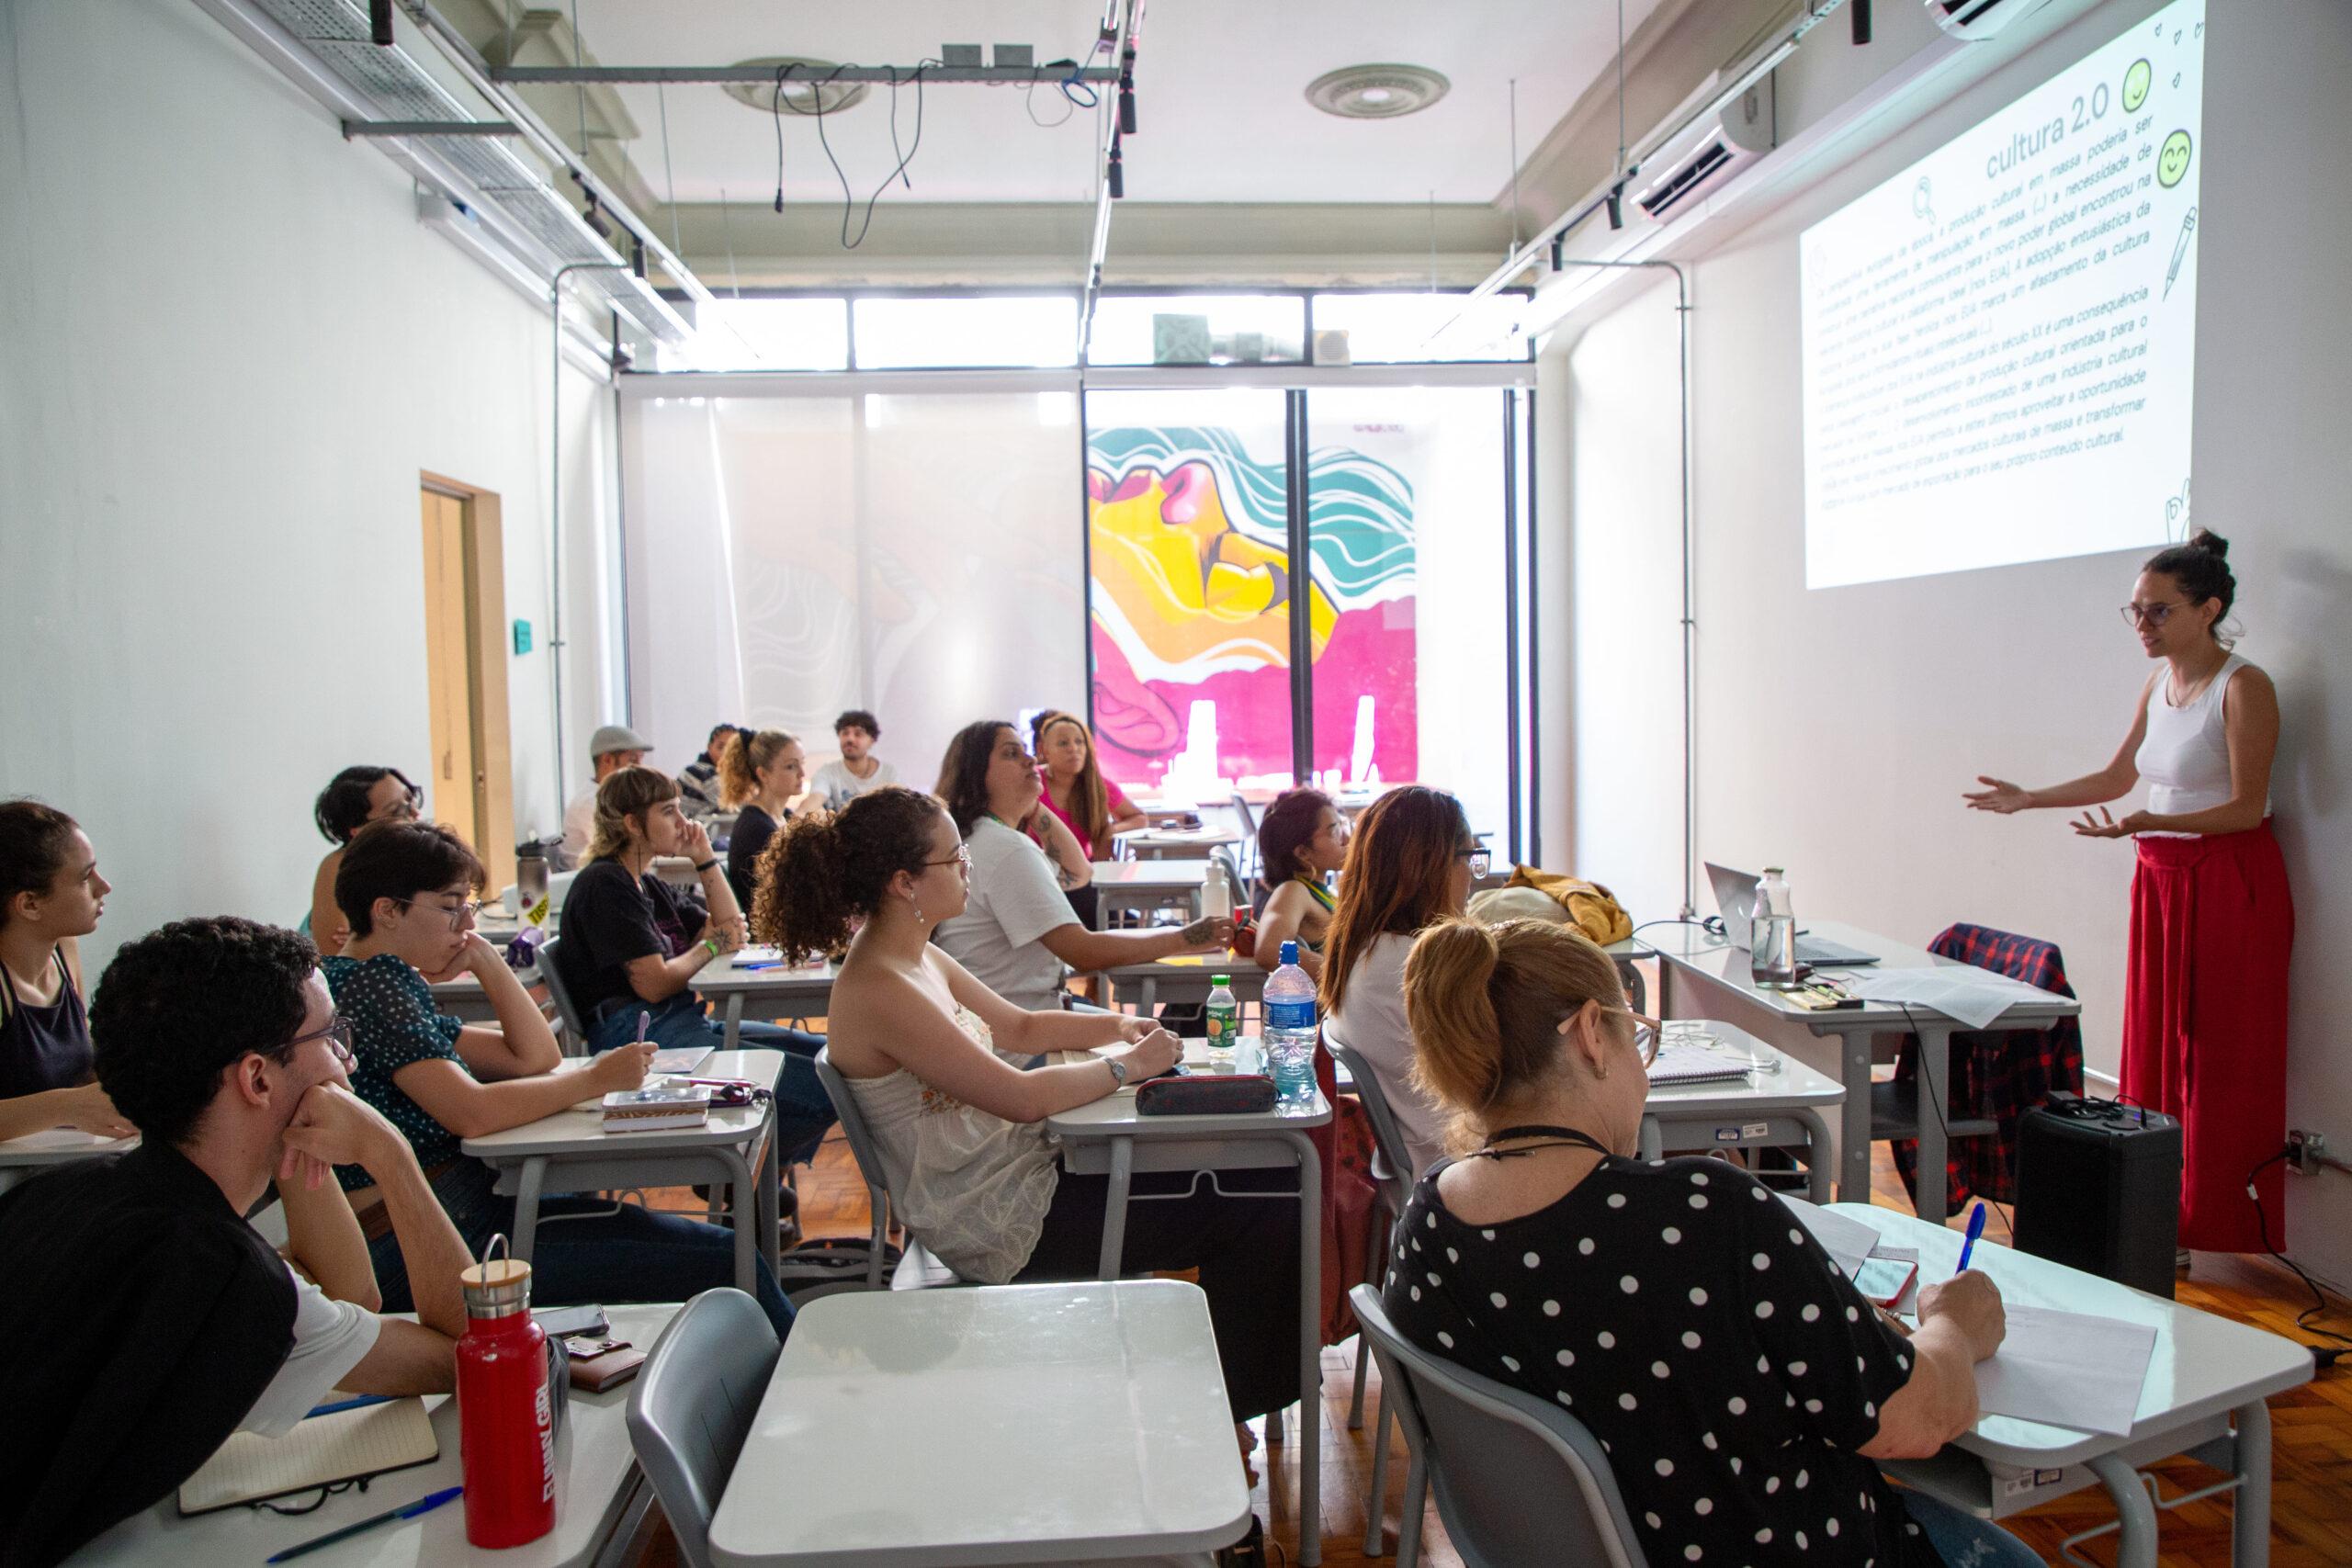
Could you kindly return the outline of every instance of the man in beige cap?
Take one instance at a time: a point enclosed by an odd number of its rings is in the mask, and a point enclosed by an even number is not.
[[[594,730],[590,744],[594,773],[593,782],[569,800],[564,814],[560,869],[576,869],[584,860],[592,834],[597,787],[616,770],[640,764],[651,750],[650,742],[625,725],[608,724]]]

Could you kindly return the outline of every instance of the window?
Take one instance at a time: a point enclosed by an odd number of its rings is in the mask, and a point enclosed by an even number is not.
[[[1304,357],[1305,302],[1296,295],[1236,294],[1225,295],[1100,296],[1097,300],[1087,354],[1088,364],[1098,366],[1300,363]]]
[[[857,368],[1061,367],[1075,366],[1079,300],[1072,295],[1039,296],[896,297],[859,298],[854,303]]]
[[[698,312],[696,335],[674,355],[665,350],[663,368],[717,371],[758,370],[842,370],[848,367],[848,302],[840,297],[796,297],[717,300]]]
[[[1515,329],[1527,299],[1519,293],[1498,293],[1472,301],[1465,293],[1326,293],[1314,296],[1314,325],[1318,335],[1337,329],[1349,333],[1349,358],[1356,364],[1415,362],[1522,361],[1530,357],[1528,340]]]

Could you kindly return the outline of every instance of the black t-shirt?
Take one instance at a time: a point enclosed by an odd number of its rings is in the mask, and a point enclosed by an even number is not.
[[[650,872],[633,880],[620,861],[602,858],[578,872],[562,907],[558,959],[575,1003],[594,1023],[605,1003],[635,998],[626,969],[630,961],[650,955],[672,958],[694,943],[708,915],[699,895],[673,888]]]
[[[747,917],[752,912],[758,858],[780,829],[778,820],[754,803],[742,806],[729,837],[726,875],[741,910]]]
[[[1828,1568],[1932,1568],[1939,1561],[1873,1462],[1857,1452],[1877,1434],[1879,1408],[1909,1380],[1912,1354],[1903,1337],[1885,1326],[1789,1210],[1745,1171],[1716,1159],[1683,1158],[1652,1164],[1611,1157],[1549,1208],[1489,1226],[1469,1226],[1452,1215],[1436,1190],[1442,1160],[1421,1178],[1409,1202],[1384,1289],[1383,1304],[1404,1337],[1437,1355],[1567,1408],[1600,1440],[1649,1562],[1663,1565],[1806,1561]]]

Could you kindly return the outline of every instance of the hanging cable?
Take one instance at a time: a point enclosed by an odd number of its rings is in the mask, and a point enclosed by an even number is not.
[[[785,173],[785,153],[781,119],[786,85],[791,68],[789,63],[777,67],[776,81],[772,107],[772,112],[776,147],[777,172],[773,209],[780,216],[784,209]]]
[[[911,78],[917,93],[913,138],[895,166],[866,200],[864,218],[853,240],[849,227],[857,204],[845,170],[831,147],[825,128],[825,88],[834,84],[842,72],[853,68],[854,62],[839,63],[826,78],[810,78],[814,90],[814,110],[803,110],[789,102],[785,92],[797,62],[787,62],[778,68],[775,104],[779,169],[776,210],[782,212],[782,146],[781,114],[784,109],[816,119],[820,142],[841,186],[844,201],[840,239],[843,249],[856,249],[867,235],[878,198],[893,181],[902,177],[919,150],[923,128],[923,74],[938,62],[928,59],[915,66]],[[891,83],[895,100],[898,80],[893,69]],[[892,124],[894,152],[897,145],[895,114]]]
[[[678,210],[673,171],[672,163],[670,136],[666,115],[666,90],[662,85],[657,83],[657,102],[659,106],[667,198],[673,236],[672,253],[682,255],[684,248],[679,237]]]

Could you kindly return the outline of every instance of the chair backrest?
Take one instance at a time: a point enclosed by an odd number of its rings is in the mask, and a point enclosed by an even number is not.
[[[871,1216],[869,1289],[881,1289],[888,1220],[888,1200],[886,1168],[861,1107],[846,1081],[830,1061],[829,1050],[820,1050],[813,1061],[820,1080],[837,1111],[837,1117],[868,1190]]]
[[[561,943],[561,938],[550,936],[540,944],[537,956],[538,973],[555,1006],[559,1022],[571,1040],[575,1052],[585,1052],[589,1036],[585,1020],[570,991],[557,962],[557,954]]]
[[[1383,1089],[1369,1061],[1332,1033],[1327,1020],[1324,1035],[1325,1043],[1351,1076],[1353,1087],[1373,1124],[1376,1156],[1374,1173],[1395,1216],[1401,1217],[1418,1173],[1414,1169],[1406,1141]]]
[[[1429,1354],[1399,1337],[1371,1285],[1357,1285],[1351,1292],[1351,1306],[1381,1369],[1385,1407],[1398,1414],[1411,1449],[1427,1465],[1447,1536],[1469,1568],[1494,1568],[1540,1562],[1602,1564],[1609,1568],[1646,1568],[1607,1459],[1593,1435],[1566,1410]]]
[[[634,1454],[668,1517],[680,1555],[690,1568],[712,1568],[707,1531],[767,1386],[782,1347],[764,1312],[752,1297],[729,1286],[705,1291],[685,1303],[648,1353],[628,1396],[627,1424]]]

